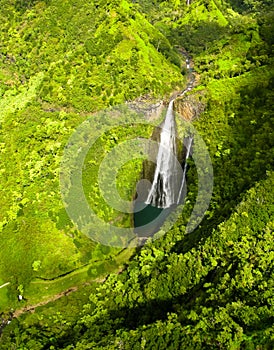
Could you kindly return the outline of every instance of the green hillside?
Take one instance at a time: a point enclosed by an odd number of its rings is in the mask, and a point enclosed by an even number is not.
[[[1,8],[0,95],[1,204],[0,223],[0,285],[11,282],[0,290],[0,309],[5,320],[10,311],[37,304],[34,313],[24,312],[4,328],[0,340],[0,349],[67,349],[223,349],[270,350],[273,346],[274,293],[273,238],[274,216],[273,193],[274,180],[273,163],[274,155],[273,94],[274,80],[273,37],[274,9],[271,1],[255,0],[195,0],[188,6],[185,1],[74,1],[14,1],[0,0]],[[73,130],[88,117],[105,108],[138,98],[150,102],[165,100],[174,92],[184,88],[187,80],[183,59],[175,48],[184,48],[192,58],[198,85],[184,97],[203,106],[203,112],[192,122],[205,142],[211,158],[214,172],[214,186],[211,202],[203,220],[193,232],[186,234],[186,227],[197,196],[197,174],[193,160],[189,161],[187,198],[184,209],[173,227],[162,237],[135,250],[112,248],[93,242],[75,228],[65,212],[59,189],[59,168],[63,150]],[[98,172],[101,156],[120,143],[134,137],[150,137],[151,127],[140,125],[126,130],[119,128],[100,138],[86,160],[86,172],[90,171],[95,177]],[[83,183],[90,202],[105,220],[124,221],[117,211],[108,209],[100,196],[97,182],[91,182],[84,172]],[[119,174],[117,181],[124,197],[130,198],[141,169],[141,162],[129,162]],[[24,302],[17,301],[18,294],[24,294]],[[75,292],[63,293],[73,287]],[[60,292],[64,297],[55,298]]]
[[[77,269],[93,261],[108,259],[118,253],[117,249],[109,249],[90,241],[73,227],[65,212],[59,193],[59,167],[63,149],[73,129],[86,118],[87,114],[143,95],[149,100],[169,93],[184,83],[180,71],[180,57],[172,48],[167,39],[125,1],[114,1],[110,3],[79,1],[73,5],[68,1],[44,1],[13,2],[1,0],[1,77],[0,81],[1,161],[1,204],[0,225],[1,229],[0,280],[11,284],[6,288],[10,296],[8,304],[4,298],[0,302],[0,307],[4,309],[16,304],[19,285],[26,289],[32,278],[39,277],[51,279]],[[25,295],[30,302],[35,300],[33,292]]]
[[[29,1],[27,6],[25,2],[16,1],[12,6],[10,1],[1,1],[2,30],[1,45],[2,56],[3,82],[1,89],[2,94],[12,86],[14,95],[18,88],[36,74],[43,72],[43,81],[39,86],[37,93],[37,100],[47,109],[61,106],[82,111],[93,111],[109,105],[123,102],[145,93],[160,96],[169,91],[177,84],[182,83],[178,68],[172,66],[171,62],[180,66],[179,58],[173,52],[167,40],[125,1],[112,1],[107,4],[102,1],[93,2],[79,1],[72,4],[68,1]]]

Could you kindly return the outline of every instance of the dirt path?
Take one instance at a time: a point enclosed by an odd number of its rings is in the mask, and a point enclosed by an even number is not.
[[[41,306],[47,305],[48,303],[53,302],[78,290],[80,286],[73,286],[45,300],[38,303],[32,305],[28,305],[20,309],[15,310],[13,313],[9,313],[5,318],[4,315],[0,315],[4,317],[0,317],[0,339],[4,328],[15,318],[19,317],[25,313],[30,312],[35,312],[35,309]],[[83,287],[91,284],[92,283],[101,283],[105,282],[109,275],[108,273],[108,275],[101,277],[99,277],[93,280],[83,283]],[[124,267],[121,267],[114,273],[119,274],[123,271]]]
[[[76,287],[72,287],[62,292],[57,294],[46,300],[45,300],[33,305],[26,306],[21,309],[16,310],[12,315],[12,318],[17,318],[23,314],[27,312],[34,312],[37,307],[45,305],[49,303],[57,300],[64,296],[66,296],[73,292],[77,291],[78,289],[78,287],[74,286]]]
[[[26,306],[22,308],[15,311],[12,315],[12,319],[17,318],[23,314],[27,312],[34,312],[37,307],[43,306],[51,302],[53,302],[78,290],[80,286],[73,286],[64,291],[61,292],[47,299],[36,304]],[[97,278],[88,282],[86,282],[82,285],[89,285],[92,283],[102,283],[107,279],[109,275],[99,278]],[[123,270],[123,268],[120,268],[119,270],[114,273],[116,274],[120,274]]]

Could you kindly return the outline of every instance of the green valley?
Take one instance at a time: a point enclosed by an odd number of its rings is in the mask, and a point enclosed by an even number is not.
[[[0,350],[89,349],[217,349],[272,350],[274,341],[274,259],[273,232],[274,220],[273,189],[274,129],[273,120],[274,82],[273,33],[274,8],[271,0],[208,0],[136,1],[0,0],[0,156],[1,162],[0,175]],[[187,87],[192,76],[196,76],[194,86],[175,100],[178,133],[181,138],[186,117],[195,110],[191,123],[204,141],[212,162],[214,175],[213,194],[203,219],[193,231],[188,233],[186,228],[199,191],[197,170],[193,158],[188,159],[187,184],[187,197],[174,225],[156,240],[148,239],[144,246],[127,248],[102,244],[87,237],[72,221],[67,212],[60,191],[60,168],[64,152],[75,129],[87,120],[96,121],[98,130],[106,124],[117,125],[101,136],[85,157],[81,179],[88,204],[100,218],[119,227],[131,224],[132,218],[107,204],[100,191],[98,178],[102,159],[116,147],[133,139],[148,139],[163,119],[161,112],[139,124],[127,106],[167,106],[169,100]],[[128,202],[134,198],[136,184],[141,174],[143,161],[141,157],[124,164],[115,180],[120,196]],[[115,124],[120,114],[128,121],[127,128]],[[182,51],[191,59],[189,69]],[[194,152],[199,152],[199,144],[194,140]]]

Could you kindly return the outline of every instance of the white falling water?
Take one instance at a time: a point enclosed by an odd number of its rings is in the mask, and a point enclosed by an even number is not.
[[[177,204],[179,204],[182,199],[183,190],[186,184],[186,179],[187,163],[187,159],[189,158],[192,145],[193,139],[193,137],[186,137],[184,141],[184,145],[186,149],[185,163],[184,165],[183,176],[181,185],[177,201]]]
[[[170,101],[160,136],[160,141],[153,182],[146,201],[145,203],[160,208],[168,208],[177,203],[179,190],[182,179],[182,170],[177,158],[176,133],[176,127],[173,109],[173,100]]]
[[[186,149],[185,162],[183,170],[177,159],[178,152],[176,142],[176,126],[173,109],[173,105],[174,99],[170,101],[160,136],[160,143],[157,158],[153,182],[146,201],[145,203],[160,208],[168,208],[174,205],[179,205],[182,201],[186,183],[187,161],[189,157],[193,141],[193,137],[189,137],[185,138],[184,143]],[[195,81],[195,76],[192,75],[192,77],[185,90],[184,90],[176,97],[181,97],[193,89]],[[187,69],[190,73],[190,60],[187,55],[186,62]],[[187,1],[188,6],[191,1]]]

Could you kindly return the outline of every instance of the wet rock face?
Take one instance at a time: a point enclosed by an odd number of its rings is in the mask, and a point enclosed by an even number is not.
[[[195,119],[199,117],[200,114],[204,111],[205,105],[204,103],[200,101],[199,96],[201,96],[201,94],[193,94],[191,95],[177,98],[174,103],[175,111],[185,120],[190,121]]]

